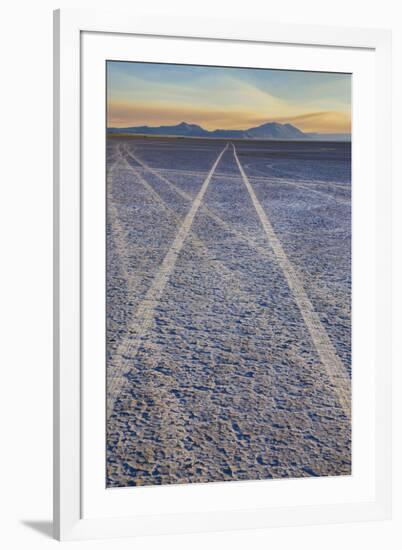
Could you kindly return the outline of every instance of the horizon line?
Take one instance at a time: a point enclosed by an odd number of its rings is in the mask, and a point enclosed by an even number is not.
[[[312,134],[319,135],[351,135],[352,131],[340,132],[316,132],[318,131],[307,132],[302,130],[295,125],[290,123],[283,123],[273,120],[262,123],[256,126],[252,126],[245,128],[216,128],[212,130],[205,129],[203,126],[197,123],[180,120],[182,121],[172,124],[158,124],[160,125],[142,124],[136,125],[132,124],[127,126],[110,126],[106,125],[107,130],[112,129],[121,130],[133,128],[150,128],[155,129],[165,127],[175,127],[183,125],[194,126],[200,128],[206,132],[211,133],[218,131],[242,132],[270,124],[275,124],[281,126],[290,126],[295,129],[306,135]]]
[[[125,133],[123,132],[113,132],[108,135],[115,137],[130,137],[134,138],[138,137],[150,139],[181,139],[204,140],[229,141],[260,141],[264,142],[271,141],[283,142],[318,143],[352,143],[352,134],[337,133],[321,133],[323,134],[315,133],[315,134],[323,137],[323,139],[316,139],[312,138],[308,139],[288,138],[258,138],[236,137],[236,138],[205,136],[194,136],[174,134],[149,134],[130,132]],[[343,136],[350,136],[350,139],[330,139],[330,136],[336,136],[334,135]],[[324,136],[328,136],[327,140]]]

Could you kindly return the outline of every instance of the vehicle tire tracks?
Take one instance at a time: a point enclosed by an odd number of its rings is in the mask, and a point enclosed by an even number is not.
[[[286,254],[280,242],[266,213],[258,199],[252,186],[238,158],[234,144],[232,144],[234,157],[246,188],[271,246],[301,313],[317,352],[331,382],[345,416],[350,420],[351,414],[351,382],[344,366],[337,354],[329,337],[305,291],[295,269]]]
[[[158,303],[173,270],[179,254],[190,232],[193,221],[196,214],[199,209],[213,175],[223,155],[228,148],[228,143],[217,157],[195,198],[177,233],[175,238],[163,260],[155,276],[151,286],[137,309],[136,314],[127,330],[131,337],[128,343],[126,355],[132,360],[136,355],[144,337],[153,323],[155,308]],[[120,392],[126,372],[112,364],[112,370],[108,372],[107,385],[107,420],[113,412],[114,403]]]
[[[226,222],[216,214],[207,206],[203,204],[200,209],[211,219],[226,230],[236,236],[238,239],[252,247],[253,249],[257,250],[260,255],[272,259],[272,255],[270,252],[259,245],[250,237],[242,233]],[[155,176],[161,181],[167,184],[170,189],[183,198],[188,201],[192,201],[193,200],[190,194],[184,191],[164,176],[157,170],[151,167],[136,155],[126,149],[125,151],[127,155],[143,167],[147,171]]]

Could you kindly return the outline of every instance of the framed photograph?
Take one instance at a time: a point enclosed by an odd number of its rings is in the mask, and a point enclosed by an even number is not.
[[[391,514],[391,312],[390,35],[388,31],[282,25],[231,20],[150,18],[127,14],[65,10],[55,12],[55,149],[55,429],[54,522],[56,539],[78,539],[385,519]]]

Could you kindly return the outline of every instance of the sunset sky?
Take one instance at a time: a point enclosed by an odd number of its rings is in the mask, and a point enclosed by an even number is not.
[[[183,122],[198,124],[207,130],[222,129],[245,129],[272,121],[293,124],[304,132],[347,133],[351,132],[351,76],[343,74],[275,70],[193,66],[112,61],[107,63],[107,127],[152,126],[171,125]]]

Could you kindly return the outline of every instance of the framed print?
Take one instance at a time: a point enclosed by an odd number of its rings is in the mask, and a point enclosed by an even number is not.
[[[55,535],[59,540],[380,519],[390,516],[390,373],[390,34],[386,31],[275,25],[255,21],[245,32],[241,22],[197,19],[162,19],[71,10],[55,12]]]

